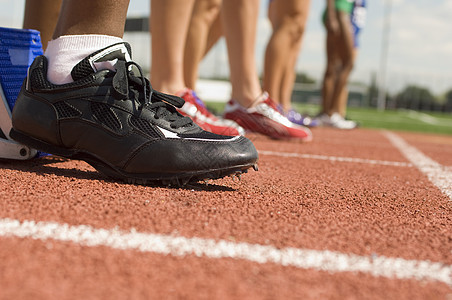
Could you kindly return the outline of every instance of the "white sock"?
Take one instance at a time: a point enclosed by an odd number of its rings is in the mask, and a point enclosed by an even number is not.
[[[72,68],[87,56],[98,50],[99,50],[113,44],[123,42],[121,38],[113,36],[103,35],[65,35],[49,42],[44,55],[47,57],[49,64],[48,63],[47,79],[54,84],[63,84],[73,82],[71,75]]]

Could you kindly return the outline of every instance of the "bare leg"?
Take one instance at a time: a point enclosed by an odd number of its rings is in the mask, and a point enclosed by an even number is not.
[[[124,33],[124,26],[126,18],[129,0],[96,0],[86,1],[64,0],[61,11],[53,37],[55,39],[63,35],[99,34],[122,37]]]
[[[290,58],[283,77],[282,82],[280,95],[281,103],[285,110],[288,110],[292,108],[291,102],[293,90],[296,74],[295,68],[296,62],[302,46],[302,42],[304,30],[308,17],[310,6],[310,0],[302,1],[303,6],[301,9],[303,16],[300,21],[300,25],[302,25],[302,34],[299,40],[297,45],[291,49]]]
[[[222,16],[224,33],[226,37],[230,69],[230,79],[232,87],[232,98],[236,100],[241,105],[247,107],[251,106],[256,99],[262,92],[260,85],[256,68],[255,57],[255,41],[260,0],[225,0],[222,6]]]
[[[152,55],[151,78],[152,83],[155,89],[172,94],[176,93],[185,87],[183,69],[184,51],[186,39],[190,18],[195,0],[151,0],[151,20],[150,24],[152,32]]]
[[[185,82],[187,87],[194,90],[197,78],[198,78],[198,67],[204,55],[211,26],[219,14],[221,4],[221,0],[196,0],[195,2],[187,35],[185,47],[184,62],[184,74]]]
[[[294,82],[284,82],[294,80],[295,75],[294,67],[301,44],[303,34],[309,10],[310,0],[299,1],[295,0],[276,0],[270,3],[269,12],[269,17],[272,23],[273,28],[273,32],[266,49],[264,74],[263,87],[277,103],[284,103],[284,108],[290,108],[290,104],[291,96],[286,96],[291,94]]]
[[[34,29],[40,31],[41,38],[43,49],[45,50],[47,46],[48,41],[50,41],[54,32],[61,6],[62,0],[26,0],[24,16],[23,28],[28,29]]]
[[[331,109],[333,101],[333,97],[335,85],[337,74],[337,70],[340,62],[339,57],[336,51],[337,38],[332,32],[328,31],[327,32],[326,49],[327,63],[323,81],[322,92],[322,109],[321,113],[325,113],[329,115],[332,115]]]
[[[210,50],[218,41],[223,35],[223,31],[221,13],[219,13],[211,25],[207,39],[204,55],[205,57]]]
[[[295,70],[296,61],[298,56],[299,49],[301,48],[301,42],[295,51],[297,52],[292,53],[288,60],[288,63],[284,71],[284,73],[281,79],[281,83],[279,95],[280,103],[285,111],[291,110],[292,106],[291,102],[293,89],[296,75]]]
[[[223,2],[222,15],[227,46],[228,50],[230,70],[231,74],[230,79],[232,87],[232,101],[228,102],[225,109],[225,117],[235,121],[247,130],[261,133],[276,138],[288,137],[295,138],[299,138],[308,141],[312,139],[312,134],[307,128],[295,125],[277,111],[275,104],[267,94],[262,92],[257,73],[255,62],[255,42],[258,12],[260,0],[227,0]]]
[[[348,89],[347,84],[346,84],[343,89],[341,94],[340,95],[338,103],[338,111],[341,116],[345,117],[346,113],[348,97],[349,93]],[[352,59],[354,64],[358,52],[356,48],[354,48],[353,53],[353,57]]]
[[[353,68],[354,60],[354,51],[352,31],[350,23],[350,16],[347,14],[342,12],[338,12],[338,16],[340,31],[340,40],[337,45],[337,49],[339,53],[341,62],[341,66],[338,72],[337,78],[335,83],[334,90],[332,97],[333,100],[330,113],[339,112],[341,111],[341,106],[346,106],[347,97],[349,93],[346,93],[347,96],[343,96],[341,102],[341,97],[344,93],[344,89],[346,89],[348,78]]]

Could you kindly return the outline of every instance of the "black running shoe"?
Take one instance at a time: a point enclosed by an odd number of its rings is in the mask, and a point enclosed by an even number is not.
[[[43,56],[37,57],[30,67],[28,76],[17,99],[12,115],[13,128],[10,133],[11,137],[21,143],[48,153],[86,161],[103,174],[132,183],[146,184],[151,182],[182,185],[191,181],[221,178],[228,175],[237,175],[256,165],[258,154],[251,141],[241,136],[236,137],[217,135],[203,130],[186,117],[177,112],[176,107],[180,108],[184,103],[183,99],[153,90],[148,80],[143,75],[140,67],[130,59],[130,46],[126,43],[119,43],[100,50],[88,56],[75,66],[71,73],[74,82],[61,85],[52,84],[47,79],[47,59]],[[95,70],[104,61],[114,61],[116,70]],[[140,73],[135,75],[132,69]]]

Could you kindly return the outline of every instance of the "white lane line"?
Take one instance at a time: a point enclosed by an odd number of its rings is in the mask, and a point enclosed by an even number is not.
[[[258,153],[264,155],[268,155],[284,157],[292,157],[308,159],[313,159],[333,161],[341,162],[362,163],[367,164],[384,165],[389,166],[408,167],[412,167],[413,165],[409,163],[392,161],[374,160],[370,159],[366,159],[347,157],[326,156],[322,155],[308,154],[293,153],[272,151],[260,150],[259,149]]]
[[[313,269],[332,273],[345,272],[360,272],[382,277],[417,280],[428,280],[437,281],[452,285],[452,266],[436,262],[408,260],[400,258],[391,258],[382,256],[368,257],[329,251],[312,250],[293,248],[284,248],[280,249],[270,246],[245,243],[236,243],[228,241],[197,238],[190,238],[137,232],[133,230],[125,232],[114,229],[97,229],[86,225],[74,226],[50,222],[21,221],[9,219],[0,219],[0,236],[9,237],[30,238],[38,240],[52,240],[68,242],[86,246],[104,246],[122,250],[133,250],[177,256],[194,255],[199,257],[240,259],[260,263],[272,263],[284,266],[291,266],[303,269]]]
[[[452,172],[448,168],[443,166],[437,162],[433,160],[414,147],[405,142],[402,138],[391,132],[387,131],[383,131],[383,133],[396,148],[415,166],[423,173],[427,176],[430,181],[452,200]]]
[[[429,115],[428,114],[412,110],[408,110],[408,116],[417,120],[419,120],[425,123],[429,124],[436,125],[440,123],[436,118]]]

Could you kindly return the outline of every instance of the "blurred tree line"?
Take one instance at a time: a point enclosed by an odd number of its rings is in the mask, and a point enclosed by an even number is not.
[[[409,109],[419,111],[431,111],[452,112],[452,88],[442,95],[434,95],[428,88],[412,84],[407,86],[401,91],[394,94],[386,93],[386,108],[391,109]],[[367,88],[367,95],[363,95],[367,98],[367,101],[362,101],[368,106],[373,107],[377,107],[378,87],[374,76],[370,84]],[[304,73],[300,73],[296,75],[296,82],[310,84],[317,83],[316,80]]]

